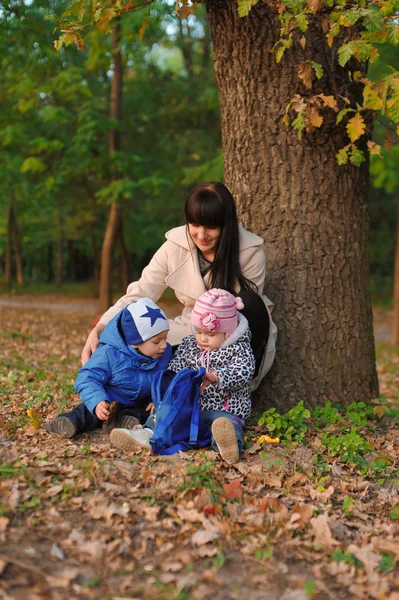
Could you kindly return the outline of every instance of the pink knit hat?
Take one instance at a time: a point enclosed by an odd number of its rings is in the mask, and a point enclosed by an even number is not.
[[[240,297],[236,297],[224,290],[215,288],[206,292],[199,297],[196,302],[191,315],[191,323],[193,327],[213,333],[217,333],[221,332],[229,335],[234,332],[238,325],[238,320],[237,309],[240,310],[245,307]]]

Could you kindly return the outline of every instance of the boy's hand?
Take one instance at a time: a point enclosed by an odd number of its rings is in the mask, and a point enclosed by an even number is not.
[[[212,383],[218,383],[219,380],[217,374],[214,372],[206,372],[202,379],[202,383],[200,387],[200,392],[201,392]]]
[[[153,402],[150,402],[147,406],[145,410],[148,411],[150,411],[150,414],[153,414],[155,407]]]
[[[102,401],[97,404],[97,405],[95,409],[95,413],[98,418],[103,421],[107,420],[107,419],[109,415],[109,403],[106,401]]]

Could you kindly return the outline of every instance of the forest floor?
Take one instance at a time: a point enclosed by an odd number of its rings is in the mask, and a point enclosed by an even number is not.
[[[211,450],[195,451],[166,458],[140,451],[128,456],[110,447],[108,434],[101,430],[66,441],[49,435],[39,425],[80,402],[72,387],[79,365],[81,349],[95,314],[95,303],[81,299],[25,297],[8,298],[3,295],[0,299],[0,600],[142,599],[155,600],[259,600],[399,600],[399,434],[397,411],[388,407],[399,402],[399,350],[388,345],[390,312],[376,311],[375,320],[380,388],[384,398],[375,405],[374,411],[358,405],[340,417],[331,406],[322,415],[309,417],[302,441],[269,445],[261,436],[268,431],[254,419],[248,428],[246,450],[239,464],[229,467]],[[299,413],[298,430],[305,423]]]

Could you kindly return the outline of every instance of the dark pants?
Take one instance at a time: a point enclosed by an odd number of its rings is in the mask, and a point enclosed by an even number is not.
[[[71,411],[58,416],[65,416],[72,421],[77,428],[77,433],[89,432],[101,427],[105,423],[96,416],[91,414],[91,413],[83,402]],[[144,423],[149,414],[145,409],[152,399],[148,397],[141,400],[136,401],[134,407],[122,406],[117,416],[118,419],[125,416],[133,416],[137,418],[140,423]]]
[[[265,305],[261,297],[253,291],[241,291],[238,295],[240,296],[244,304],[244,308],[240,312],[245,316],[248,321],[252,336],[251,345],[256,360],[255,376],[257,375],[259,368],[268,340],[270,324],[269,321],[269,315]]]

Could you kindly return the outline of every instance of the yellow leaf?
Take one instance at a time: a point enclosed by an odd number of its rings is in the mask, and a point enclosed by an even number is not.
[[[302,36],[299,41],[300,44],[303,49],[305,49],[306,45],[306,43],[307,41],[305,36]]]
[[[372,141],[369,140],[367,143],[367,146],[369,150],[370,155],[377,155],[381,157],[382,157],[381,152],[381,146]]]
[[[33,409],[28,409],[27,411],[27,415],[29,418],[34,429],[38,430],[41,426],[39,414]]]
[[[261,444],[265,442],[273,444],[276,444],[280,442],[280,438],[276,437],[277,438],[272,438],[267,435],[263,435],[258,438],[257,442]]]
[[[310,114],[308,118],[308,122],[307,124],[318,128],[322,125],[323,121],[323,117],[321,116],[316,108],[312,107],[310,111]]]
[[[356,113],[354,117],[349,120],[346,126],[347,132],[351,142],[355,142],[358,139],[364,134],[365,130],[365,124],[363,118],[360,113]]]
[[[140,41],[142,41],[145,31],[147,25],[148,19],[145,19],[141,25],[139,32],[139,37]]]
[[[337,102],[336,101],[334,97],[335,96],[327,96],[323,94],[320,94],[319,96],[322,100],[323,101],[325,106],[327,106],[331,108],[337,112],[338,110]]]
[[[303,82],[305,86],[309,89],[311,89],[312,85],[312,68],[310,63],[305,62],[305,63],[300,64],[298,68],[298,73],[299,77]]]

